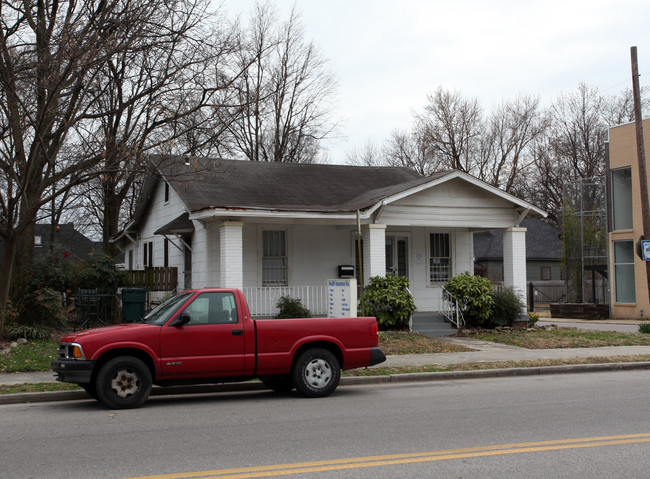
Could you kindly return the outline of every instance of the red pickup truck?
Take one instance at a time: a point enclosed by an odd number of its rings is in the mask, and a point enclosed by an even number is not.
[[[386,356],[378,347],[378,326],[374,317],[344,318],[252,320],[242,291],[235,289],[201,289],[181,292],[163,303],[146,316],[142,322],[104,327],[72,333],[59,342],[58,358],[50,364],[59,381],[79,384],[93,397],[112,409],[140,407],[147,399],[153,384],[160,385],[214,383],[259,378],[268,387],[277,391],[289,391],[294,388],[306,397],[324,397],[333,392],[339,384],[341,370],[370,366],[383,362]]]

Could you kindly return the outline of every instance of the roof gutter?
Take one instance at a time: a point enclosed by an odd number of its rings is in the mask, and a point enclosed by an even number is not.
[[[326,212],[294,211],[284,211],[276,210],[236,208],[211,208],[204,210],[191,213],[189,219],[201,221],[212,219],[216,217],[258,218],[311,219],[323,219],[330,220],[334,219],[341,220],[348,220],[356,223],[357,211],[325,213]],[[369,219],[369,213],[361,213],[361,219]]]

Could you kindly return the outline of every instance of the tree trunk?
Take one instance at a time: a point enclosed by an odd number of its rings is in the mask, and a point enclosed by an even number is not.
[[[4,238],[4,248],[2,260],[3,270],[3,274],[0,275],[0,340],[4,340],[5,336],[7,303],[8,303],[14,257],[15,253],[15,249],[16,241],[14,236]]]
[[[25,228],[18,231],[15,241],[15,249],[13,253],[13,276],[10,289],[12,296],[18,292],[23,291],[25,284],[33,269],[35,229],[35,221],[31,220]]]
[[[104,222],[102,230],[103,230],[103,249],[106,256],[113,258],[120,253],[119,249],[115,244],[110,242],[111,238],[115,237],[119,231],[119,222],[120,202],[115,198],[111,200],[107,198],[104,207]]]

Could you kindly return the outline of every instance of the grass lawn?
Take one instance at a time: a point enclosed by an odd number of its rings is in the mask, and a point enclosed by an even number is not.
[[[8,354],[0,354],[0,373],[29,372],[41,372],[50,370],[50,362],[57,358],[57,352],[58,342],[54,340],[34,340],[25,345],[22,345],[12,349]]]
[[[627,333],[608,331],[584,330],[569,328],[559,328],[561,329],[529,331],[524,330],[518,331],[467,331],[466,336],[478,339],[506,344],[531,349],[574,348],[588,347],[650,345],[650,334],[636,333]]]
[[[468,337],[534,349],[557,348],[571,348],[632,345],[650,345],[650,334],[581,330],[569,328],[551,330],[521,331],[465,331]],[[50,371],[50,362],[56,358],[57,340],[39,340],[12,349],[10,353],[0,355],[0,373]],[[379,346],[387,355],[445,353],[470,351],[471,349],[408,332],[381,332],[379,338]],[[579,364],[581,360],[576,359],[567,362],[531,361],[520,363],[476,363],[462,364],[450,367],[442,366],[433,366],[421,368],[377,368],[366,370],[356,370],[355,375],[372,374],[391,374],[411,372],[480,369],[499,367],[519,367],[542,366],[558,364]],[[598,358],[590,362],[630,361],[632,357],[616,357],[609,360]],[[650,357],[634,356],[635,360],[650,360]],[[7,387],[0,387],[0,393],[6,393]],[[59,384],[59,389],[73,386]]]

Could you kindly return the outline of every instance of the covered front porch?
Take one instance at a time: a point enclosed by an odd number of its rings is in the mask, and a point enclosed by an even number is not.
[[[196,285],[219,285],[242,288],[254,316],[274,316],[277,312],[276,304],[282,295],[298,299],[315,315],[325,315],[328,310],[328,296],[327,280],[337,278],[340,266],[351,267],[357,280],[367,286],[371,277],[394,274],[408,277],[418,312],[438,312],[442,310],[442,287],[453,275],[468,271],[473,274],[473,231],[469,228],[444,229],[423,227],[396,227],[378,223],[362,225],[360,236],[353,226],[304,224],[277,225],[262,223],[226,222],[207,228],[216,232],[206,237],[210,244],[211,257],[202,263],[212,265],[205,269],[207,278]],[[525,302],[526,293],[525,228],[506,228],[504,232],[504,283],[518,290]],[[361,263],[358,254],[359,236],[361,240]]]

